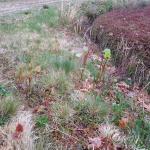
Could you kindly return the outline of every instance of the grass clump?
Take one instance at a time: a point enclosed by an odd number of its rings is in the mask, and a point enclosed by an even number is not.
[[[53,104],[52,108],[53,114],[53,118],[54,122],[58,123],[59,125],[63,125],[67,124],[72,121],[73,121],[73,116],[74,112],[72,108],[71,108],[67,102],[57,102]]]
[[[42,30],[42,26],[45,25],[49,26],[50,27],[57,27],[59,24],[59,14],[57,10],[55,8],[49,7],[50,8],[40,10],[38,13],[34,14],[32,18],[26,22],[27,28],[28,28],[32,31],[35,31],[40,32]]]
[[[74,102],[74,108],[76,111],[76,116],[80,121],[82,123],[86,125],[90,125],[97,124],[101,123],[107,115],[108,113],[109,107],[107,107],[107,104],[102,101],[100,97],[96,97],[92,95],[87,96],[85,99],[78,101]]]
[[[0,126],[5,124],[9,119],[11,116],[15,114],[18,108],[19,104],[18,100],[14,99],[14,97],[12,96],[8,96],[3,98],[0,100]]]
[[[40,81],[41,83],[44,87],[45,88],[47,89],[52,88],[54,89],[55,94],[63,94],[63,95],[69,91],[67,90],[71,90],[73,85],[69,78],[66,75],[64,71],[58,70],[60,71],[50,70],[50,72],[46,75],[42,77]]]
[[[60,74],[62,75],[58,77],[58,82],[57,86],[58,84],[58,89],[60,93],[61,94],[65,94],[69,89],[70,91],[71,86],[71,82],[69,82],[69,80],[65,74]]]
[[[1,99],[0,104],[0,113],[2,116],[6,115],[10,116],[8,115],[13,115],[16,111],[18,107],[19,104],[17,100],[16,100],[11,96],[9,96],[3,99]]]
[[[134,123],[135,124],[133,128],[130,129],[129,134],[129,143],[133,146],[135,147],[133,148],[141,149],[145,149],[147,150],[148,146],[149,148],[150,140],[150,134],[149,136],[150,130],[150,123],[148,121],[144,121],[146,120],[142,117],[140,117],[136,119]]]
[[[65,71],[66,74],[71,73],[69,72],[73,71],[76,67],[75,63],[76,64],[75,60],[71,54],[70,53],[68,54],[67,52],[61,51],[58,53],[54,53],[53,51],[49,52],[51,51],[45,51],[47,52],[36,53],[33,55],[32,62],[35,66],[39,65],[44,69],[51,67],[51,68],[55,68],[56,70],[60,70],[60,69]]]
[[[42,69],[45,69],[51,66],[53,61],[54,61],[56,56],[54,56],[56,55],[48,52],[44,52],[42,53],[35,54],[33,58],[32,57],[32,62],[36,67],[36,65],[40,65]]]
[[[75,62],[70,58],[71,59],[64,59],[63,57],[61,58],[56,58],[56,62],[55,60],[54,65],[57,69],[60,69],[64,70],[66,74],[67,74],[74,70],[75,66]]]

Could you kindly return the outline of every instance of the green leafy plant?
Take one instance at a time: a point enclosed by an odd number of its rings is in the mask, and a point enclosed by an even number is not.
[[[105,80],[104,79],[106,69],[108,61],[111,59],[111,50],[109,49],[105,49],[103,52],[103,56],[104,58],[100,65],[99,79],[101,81]]]
[[[142,117],[140,117],[136,119],[134,124],[136,125],[132,128],[130,128],[130,133],[129,144],[130,142],[132,146],[134,142],[135,147],[143,149],[145,149],[149,148],[150,140],[150,123],[148,121],[144,121],[146,120]]]
[[[104,59],[106,60],[110,60],[111,58],[111,50],[110,49],[106,49],[103,51],[104,55]]]
[[[41,127],[39,128],[44,127],[46,126],[47,123],[48,125],[49,120],[47,116],[41,116],[36,119],[36,123],[37,127]]]
[[[125,99],[122,93],[121,92],[117,92],[116,95],[116,103],[113,103],[112,107],[113,115],[112,121],[117,125],[119,124],[119,120],[123,117],[125,110],[128,110],[126,109],[130,108],[129,102],[128,104],[126,100],[125,102]]]
[[[7,116],[0,116],[0,126],[6,125],[5,124],[9,119],[11,117]]]
[[[99,80],[100,81],[104,81],[105,73],[107,65],[107,64],[111,58],[111,50],[109,49],[105,49],[103,52],[103,58],[99,57],[101,58],[97,57],[95,60],[88,62],[87,67],[91,74],[94,78],[95,83],[96,82]]]
[[[0,85],[0,96],[6,96],[10,95],[10,92],[2,85]]]

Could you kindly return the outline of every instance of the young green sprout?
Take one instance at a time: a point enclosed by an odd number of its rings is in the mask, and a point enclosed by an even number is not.
[[[106,48],[103,52],[105,53],[103,55],[105,60],[110,60],[111,58],[111,50]]]
[[[104,78],[106,67],[107,63],[111,58],[111,50],[107,48],[106,49],[105,48],[103,52],[104,62],[103,60],[100,68],[100,77],[99,78],[101,82]]]

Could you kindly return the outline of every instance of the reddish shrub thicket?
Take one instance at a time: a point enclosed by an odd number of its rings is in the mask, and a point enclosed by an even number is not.
[[[94,22],[93,24],[92,33],[94,40],[96,40],[100,45],[103,48],[107,47],[112,48],[112,49],[115,54],[115,51],[119,50],[119,53],[129,54],[126,58],[126,63],[132,62],[129,59],[135,55],[136,55],[136,60],[140,59],[143,63],[144,64],[146,73],[148,73],[150,68],[150,6],[148,6],[143,8],[132,9],[114,10],[98,17]],[[125,59],[121,59],[125,56],[121,56],[123,57],[120,59],[118,58],[120,64],[122,64]],[[123,42],[126,43],[126,47],[120,46]]]

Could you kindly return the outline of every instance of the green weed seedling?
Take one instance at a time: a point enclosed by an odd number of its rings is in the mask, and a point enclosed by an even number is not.
[[[0,85],[0,96],[9,96],[10,94],[10,92],[2,85]]]
[[[102,52],[104,53],[103,56],[104,54],[104,59],[108,61],[109,60],[111,59],[111,50],[110,49],[106,49]]]
[[[150,142],[150,122],[146,121],[145,120],[143,117],[140,117],[135,120],[135,124],[134,128],[130,129],[131,130],[130,134],[131,138],[130,136],[130,142],[132,141],[136,147],[143,148],[141,149],[145,149],[147,150],[148,146],[149,148]]]
[[[117,126],[119,122],[119,120],[123,117],[125,110],[129,109],[127,108],[131,108],[130,107],[129,103],[125,100],[124,96],[121,92],[117,92],[116,95],[116,104],[115,102],[112,106],[113,115],[112,122],[114,122]]]
[[[0,126],[1,126],[5,125],[6,121],[7,123],[10,117],[8,116],[0,116]]]
[[[101,67],[100,66],[99,79],[100,81],[104,81],[105,73],[107,65],[107,64],[111,58],[111,50],[109,49],[105,49],[103,52],[103,56],[104,58],[100,65]]]
[[[48,125],[49,120],[47,116],[41,116],[36,119],[36,123],[37,127],[41,128],[46,126],[47,123]]]

